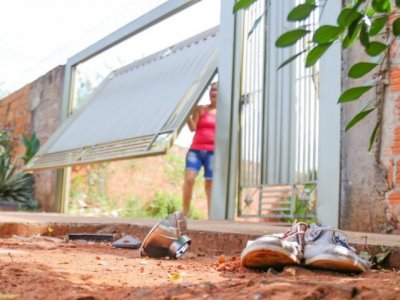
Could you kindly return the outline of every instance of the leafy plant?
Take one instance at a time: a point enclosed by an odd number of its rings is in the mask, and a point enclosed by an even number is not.
[[[300,194],[296,194],[294,207],[293,218],[282,218],[280,221],[293,223],[294,221],[298,221],[312,223],[317,223],[317,220],[315,216],[315,207],[316,203],[315,199],[316,195],[316,184],[304,184],[304,190]],[[288,206],[288,210],[290,209]]]
[[[177,184],[181,185],[182,178],[184,178],[184,170],[183,166],[185,165],[185,161],[183,156],[179,155],[176,154],[171,151],[166,155],[165,159],[166,163],[164,168],[164,172],[168,177],[168,181]]]
[[[364,94],[373,89],[375,90],[375,98],[366,105],[362,106],[359,111],[346,126],[346,132],[377,109],[380,112],[383,101],[388,69],[387,66],[389,49],[392,44],[400,35],[400,19],[399,15],[400,1],[396,0],[394,7],[391,0],[355,0],[341,10],[334,25],[322,25],[314,29],[311,17],[314,10],[320,7],[323,12],[328,0],[306,0],[290,11],[286,19],[290,22],[296,22],[297,28],[283,33],[276,41],[275,45],[280,48],[293,46],[301,40],[308,38],[309,42],[304,44],[303,49],[298,53],[286,59],[279,67],[280,69],[300,57],[306,54],[305,65],[306,69],[316,64],[319,60],[334,43],[341,43],[344,49],[351,47],[358,40],[367,55],[371,57],[370,61],[357,62],[349,69],[348,78],[360,78],[374,71],[372,84],[368,84],[351,88],[343,92],[339,98],[337,103],[345,103],[359,100]],[[378,114],[378,119],[370,138],[369,151],[378,139],[381,125],[380,114]],[[256,0],[238,0],[233,8],[233,12],[250,7]],[[390,24],[387,20],[393,20]]]
[[[147,216],[151,217],[164,218],[169,215],[177,211],[182,211],[182,201],[180,197],[172,193],[167,192],[163,191],[156,191],[153,200],[147,203],[143,206],[143,210],[145,211]],[[189,212],[189,217],[192,219],[204,219],[204,215],[199,211],[192,207]]]
[[[182,207],[181,199],[177,196],[173,194],[167,192],[161,191],[156,191],[153,200],[145,204],[143,208],[149,216],[154,217],[158,217],[163,218],[177,211],[181,211]]]
[[[28,138],[23,132],[22,136],[22,140],[25,147],[25,153],[22,159],[23,159],[25,165],[29,162],[38,151],[40,147],[40,142],[35,133],[32,133],[30,137]]]
[[[376,251],[374,251],[378,253],[373,253],[369,250],[367,245],[365,245],[364,250],[360,251],[359,256],[362,258],[371,262],[371,268],[379,270],[384,268],[385,264],[386,264],[391,253],[392,252],[385,247],[380,245],[380,250]]]
[[[120,215],[123,217],[140,218],[146,217],[147,215],[146,210],[145,212],[142,208],[143,204],[143,200],[136,198],[132,198],[125,201],[126,205],[125,206],[121,211]]]
[[[68,206],[68,213],[83,215],[134,217],[132,218],[159,217],[164,218],[169,212],[181,209],[181,188],[184,171],[184,151],[176,150],[164,156],[150,159],[157,162],[157,167],[148,168],[149,158],[130,160],[113,163],[99,164],[73,169]],[[116,175],[120,177],[128,178],[135,182],[126,190],[116,189],[110,177]],[[206,214],[196,207],[198,201],[194,201],[188,216],[192,219],[204,219]],[[199,176],[194,187],[194,199],[199,200],[196,196],[204,193],[204,181],[203,176]],[[156,191],[146,186],[151,181],[153,176],[161,176],[163,180],[162,185]]]
[[[13,129],[9,127],[1,127],[0,131],[0,200],[2,201],[19,204],[19,207],[25,209],[25,208],[29,209],[37,207],[39,203],[33,198],[34,192],[33,193],[34,180],[33,175],[17,170],[18,158],[13,160],[12,158],[14,150],[17,144],[15,139],[13,136]],[[23,140],[25,147],[25,153],[23,158],[23,162],[26,163],[35,155],[40,145],[35,134],[28,138],[23,134]]]

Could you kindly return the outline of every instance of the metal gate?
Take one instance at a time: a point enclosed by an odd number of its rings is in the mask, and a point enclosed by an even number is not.
[[[266,0],[259,0],[243,13],[243,33],[241,83],[239,150],[239,194],[238,217],[258,217],[284,221],[294,218],[306,218],[315,216],[318,146],[318,102],[319,72],[318,65],[305,69],[304,64],[305,56],[278,70],[279,65],[288,58],[301,50],[308,41],[304,40],[298,44],[297,49],[279,49],[275,47],[275,40],[292,26],[297,25],[288,23],[285,17],[298,1]],[[319,14],[317,10],[313,15],[314,25],[318,23]]]

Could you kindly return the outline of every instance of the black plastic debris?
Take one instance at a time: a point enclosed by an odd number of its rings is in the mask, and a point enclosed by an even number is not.
[[[112,242],[115,238],[113,234],[103,233],[71,233],[67,235],[67,240],[82,240],[86,241],[103,242]]]
[[[127,235],[112,243],[112,246],[116,248],[121,248],[136,249],[140,248],[141,244],[142,244],[141,241],[134,237],[130,235]]]

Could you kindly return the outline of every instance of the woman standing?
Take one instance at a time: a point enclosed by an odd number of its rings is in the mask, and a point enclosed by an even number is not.
[[[209,94],[210,102],[208,105],[198,105],[193,114],[188,121],[188,126],[191,131],[195,133],[191,146],[186,156],[186,162],[183,189],[183,213],[187,216],[189,212],[195,180],[197,175],[202,167],[204,168],[205,190],[208,208],[208,216],[210,209],[210,204],[213,170],[215,133],[216,115],[217,111],[216,110],[218,91],[218,83],[212,83]]]

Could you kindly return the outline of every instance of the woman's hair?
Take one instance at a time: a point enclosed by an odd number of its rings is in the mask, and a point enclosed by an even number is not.
[[[209,91],[211,91],[212,86],[217,85],[218,87],[218,82],[216,81],[214,82],[212,82],[209,86]]]

